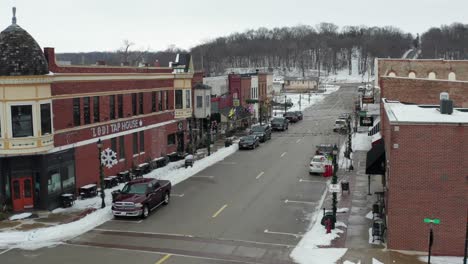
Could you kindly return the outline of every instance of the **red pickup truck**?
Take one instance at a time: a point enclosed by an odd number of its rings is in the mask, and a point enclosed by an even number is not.
[[[138,216],[145,218],[149,215],[150,211],[162,205],[167,205],[170,199],[171,185],[170,181],[164,180],[159,180],[147,178],[143,178],[130,181],[124,186],[122,190],[113,193],[112,212],[115,217],[128,216]]]

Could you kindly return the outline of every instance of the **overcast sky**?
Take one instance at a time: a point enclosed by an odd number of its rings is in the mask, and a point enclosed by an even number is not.
[[[18,24],[30,33],[38,42],[41,47],[55,47],[57,52],[114,51],[120,48],[124,39],[128,39],[136,44],[135,48],[149,48],[153,50],[162,50],[172,44],[187,49],[208,40],[253,28],[264,27],[270,28],[303,24],[315,25],[321,22],[330,22],[339,26],[352,25],[384,26],[391,25],[413,34],[423,32],[432,26],[438,26],[455,22],[467,23],[468,0],[319,0],[235,0],[231,1],[217,0],[42,0],[0,0],[0,31],[11,24],[12,13],[11,8],[14,4],[17,8]]]

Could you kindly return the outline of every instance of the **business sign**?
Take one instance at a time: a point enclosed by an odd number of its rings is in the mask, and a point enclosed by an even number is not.
[[[374,98],[372,97],[363,97],[362,99],[362,103],[371,104],[375,103],[374,102]]]
[[[365,117],[361,116],[360,119],[360,126],[366,126],[370,127],[374,125],[373,124],[374,118],[372,117]]]
[[[123,121],[105,125],[98,126],[96,127],[92,127],[91,130],[92,137],[98,137],[121,132],[141,127],[143,126],[143,121],[140,119],[135,119],[133,120]]]

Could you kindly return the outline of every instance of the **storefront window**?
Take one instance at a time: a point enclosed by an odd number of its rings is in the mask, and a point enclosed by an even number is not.
[[[182,109],[183,107],[183,91],[181,90],[176,90],[175,93],[175,105],[176,109]]]
[[[50,104],[42,104],[40,105],[41,119],[41,131],[42,135],[46,135],[52,133],[51,117],[51,113]]]
[[[61,178],[58,169],[54,169],[54,170],[49,171],[48,186],[48,191],[49,193],[53,193],[57,192],[61,190]]]
[[[11,113],[12,127],[13,137],[26,137],[33,136],[33,128],[32,109],[32,105],[21,105],[17,106],[11,106]]]
[[[65,189],[69,187],[73,187],[75,184],[75,169],[73,164],[71,164],[66,167],[63,167],[62,170],[63,171],[62,180],[63,189]]]

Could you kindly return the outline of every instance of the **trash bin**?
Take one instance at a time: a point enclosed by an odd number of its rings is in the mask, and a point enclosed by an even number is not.
[[[333,216],[333,212],[332,211],[329,211],[325,212],[321,220],[321,225],[325,226],[326,220],[329,219],[331,220],[332,226],[332,227],[330,228],[335,229],[336,218]]]
[[[62,207],[64,208],[71,207],[73,205],[74,201],[74,196],[73,194],[65,193],[60,195],[60,202]]]
[[[348,191],[348,194],[350,190],[349,189],[349,182],[345,181],[342,181],[341,184],[342,193],[344,191]]]

